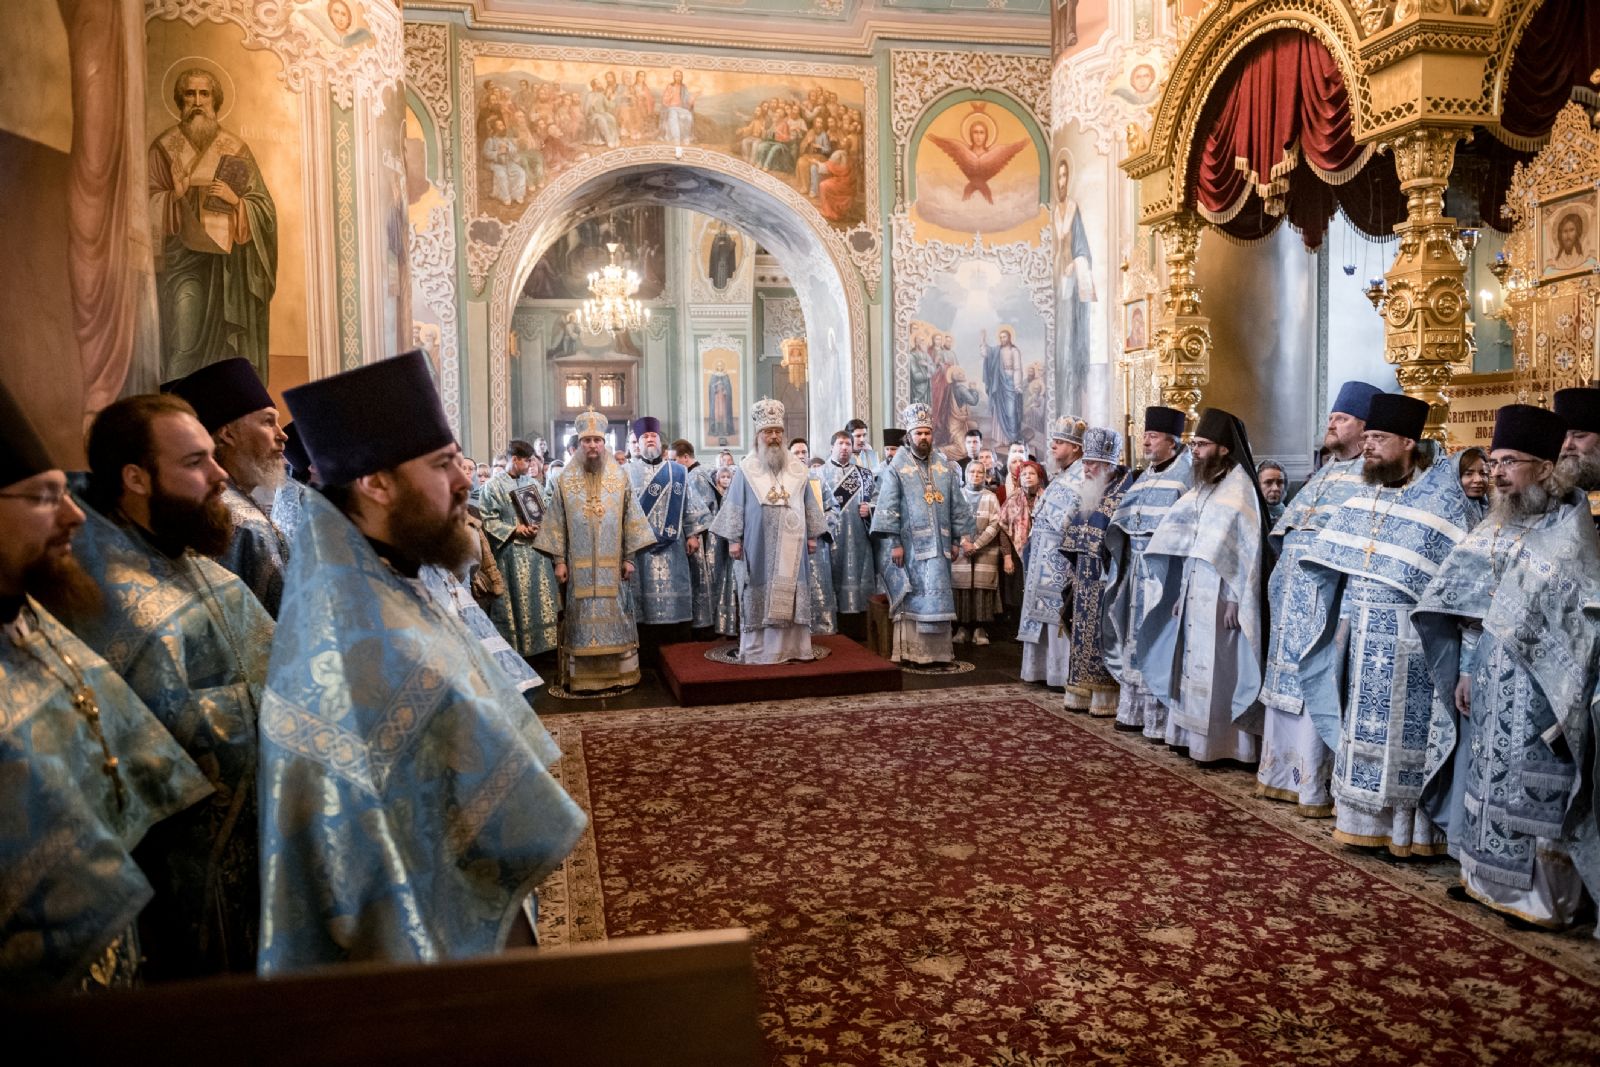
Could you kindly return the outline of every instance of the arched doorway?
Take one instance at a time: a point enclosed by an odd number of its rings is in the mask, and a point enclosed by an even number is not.
[[[841,234],[789,186],[727,155],[692,147],[655,146],[606,152],[569,171],[545,188],[511,233],[490,293],[490,417],[493,447],[502,448],[510,436],[511,407],[508,336],[512,312],[529,273],[547,247],[578,220],[625,205],[651,204],[687,208],[725,221],[755,238],[777,259],[791,279],[802,309],[809,348],[809,435],[822,439],[853,417],[866,417],[869,392],[869,346],[865,291]]]

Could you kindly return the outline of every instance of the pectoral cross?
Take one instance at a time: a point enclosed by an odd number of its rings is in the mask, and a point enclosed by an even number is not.
[[[1369,566],[1372,557],[1377,550],[1376,542],[1369,541],[1365,547],[1364,552],[1364,566]]]
[[[109,749],[104,740],[100,709],[92,691],[85,685],[78,688],[70,695],[74,708],[87,722],[93,735],[101,741],[103,756],[102,770],[111,781],[118,810],[124,810],[127,802],[125,787],[118,770],[120,761]]]
[[[765,497],[768,504],[776,504],[787,506],[790,500],[790,495],[786,489],[780,484],[774,484],[769,490]]]
[[[927,504],[932,505],[938,503],[943,503],[945,498],[942,492],[930,486],[925,488],[924,499]]]

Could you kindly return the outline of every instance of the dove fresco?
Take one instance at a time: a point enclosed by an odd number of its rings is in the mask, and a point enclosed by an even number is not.
[[[929,139],[944,151],[955,163],[967,180],[962,196],[963,202],[976,193],[981,194],[988,203],[993,204],[994,198],[987,183],[998,176],[1021,150],[1029,145],[1027,140],[1020,140],[1004,145],[990,145],[990,123],[981,121],[971,123],[967,132],[967,143],[948,137],[930,134]]]

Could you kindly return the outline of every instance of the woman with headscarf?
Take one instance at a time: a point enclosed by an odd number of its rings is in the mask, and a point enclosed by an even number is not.
[[[1026,579],[1027,550],[1031,533],[1033,512],[1047,480],[1042,465],[1034,461],[1022,460],[1016,464],[1016,473],[1000,512],[999,542],[1003,574],[1002,585],[1002,606],[1008,623],[1014,628],[1020,620],[1020,610]]]

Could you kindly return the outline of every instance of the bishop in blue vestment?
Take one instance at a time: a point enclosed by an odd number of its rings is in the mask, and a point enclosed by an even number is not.
[[[907,442],[880,471],[871,531],[876,542],[877,568],[887,590],[894,629],[892,659],[913,664],[947,664],[954,661],[952,622],[956,618],[951,566],[960,553],[973,550],[974,517],[960,485],[960,469],[932,446],[933,416],[928,405],[910,404],[902,414]]]

